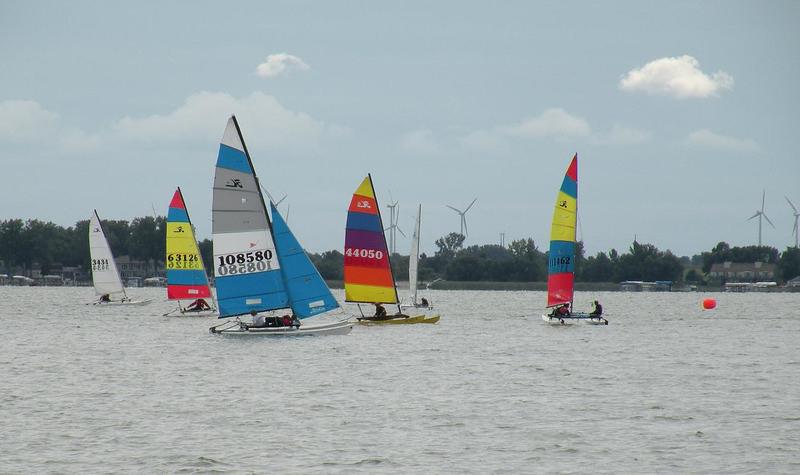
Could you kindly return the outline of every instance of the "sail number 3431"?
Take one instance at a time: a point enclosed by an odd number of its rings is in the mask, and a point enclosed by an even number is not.
[[[216,275],[220,276],[244,274],[264,271],[268,269],[267,261],[272,260],[273,254],[271,250],[260,251],[232,254],[221,256],[217,256],[218,261],[217,264]]]

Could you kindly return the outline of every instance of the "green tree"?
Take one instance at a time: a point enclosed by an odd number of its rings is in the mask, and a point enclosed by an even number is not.
[[[436,255],[446,260],[451,260],[462,247],[466,236],[453,232],[436,240],[435,243],[438,248]]]
[[[781,255],[777,265],[779,277],[784,281],[787,281],[800,275],[800,248],[794,247],[788,247]]]

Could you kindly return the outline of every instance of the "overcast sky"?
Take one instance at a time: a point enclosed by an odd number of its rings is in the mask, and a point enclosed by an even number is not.
[[[41,2],[0,0],[0,218],[39,218],[67,226],[88,218],[95,207],[104,220],[165,213],[175,187],[181,186],[200,238],[210,237],[211,186],[218,147],[229,114],[236,113],[262,184],[277,198],[289,194],[281,206],[300,241],[311,251],[342,249],[349,196],[371,171],[387,226],[389,196],[400,202],[400,226],[410,237],[416,204],[423,204],[423,251],[433,252],[435,239],[459,228],[459,216],[444,205],[462,208],[478,197],[467,217],[470,245],[531,237],[546,251],[554,201],[570,157],[579,154],[579,232],[589,253],[629,247],[634,237],[684,256],[699,253],[724,240],[735,246],[757,243],[757,220],[746,221],[761,205],[762,189],[766,189],[766,211],[776,228],[764,223],[764,243],[784,249],[792,242],[793,215],[784,195],[800,207],[800,114],[800,1],[477,2],[453,1],[245,2]],[[398,252],[408,254],[409,240],[399,237]]]

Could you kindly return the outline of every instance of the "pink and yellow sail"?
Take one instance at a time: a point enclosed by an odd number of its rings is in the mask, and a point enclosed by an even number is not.
[[[548,294],[547,307],[573,302],[574,282],[577,214],[578,168],[577,154],[575,154],[567,170],[557,197],[554,210],[551,231],[548,261]]]
[[[166,251],[167,295],[169,300],[185,300],[211,297],[207,276],[180,188],[175,191],[169,206],[167,221]]]
[[[370,174],[362,182],[353,195],[348,211],[345,239],[344,258],[344,276],[345,298],[346,302],[375,303],[395,303],[399,301],[393,276],[381,217]]]

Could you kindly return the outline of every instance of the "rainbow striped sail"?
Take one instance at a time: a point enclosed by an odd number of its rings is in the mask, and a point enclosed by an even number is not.
[[[548,296],[547,307],[573,302],[574,280],[576,239],[578,177],[577,172],[577,154],[575,154],[568,168],[562,183],[555,205],[552,224],[548,262]]]
[[[345,298],[346,302],[373,303],[395,303],[399,301],[391,269],[390,260],[380,213],[370,175],[368,175],[354,193],[348,211],[345,239],[344,258],[344,276]]]
[[[166,245],[166,256],[167,296],[169,300],[182,300],[212,297],[210,290],[206,273],[180,187],[175,192],[169,205],[167,220]]]

